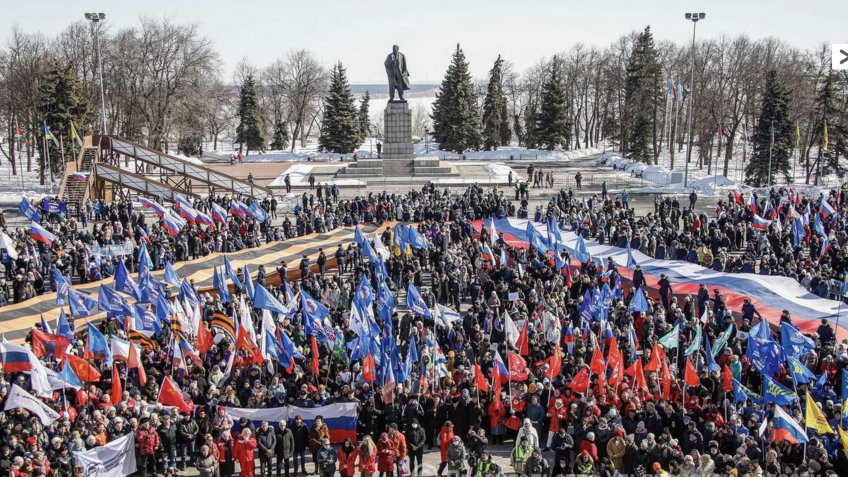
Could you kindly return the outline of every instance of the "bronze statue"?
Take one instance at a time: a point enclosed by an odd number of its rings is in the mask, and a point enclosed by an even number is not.
[[[405,55],[399,52],[399,46],[394,44],[392,53],[387,56],[384,64],[387,72],[390,94],[390,101],[394,101],[395,93],[396,89],[401,101],[405,101],[403,95],[403,91],[410,89],[409,84],[409,75],[406,62]]]

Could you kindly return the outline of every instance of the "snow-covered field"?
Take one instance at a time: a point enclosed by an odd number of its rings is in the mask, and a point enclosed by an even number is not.
[[[0,181],[3,185],[0,188],[0,203],[6,204],[19,203],[24,195],[31,199],[39,199],[51,194],[51,184],[43,185],[39,184],[39,174],[35,170],[35,163],[32,172],[26,172],[26,163],[19,164],[17,175],[12,175],[12,168],[10,162],[4,158],[0,164]],[[57,177],[52,188],[52,193],[57,194],[61,179]]]

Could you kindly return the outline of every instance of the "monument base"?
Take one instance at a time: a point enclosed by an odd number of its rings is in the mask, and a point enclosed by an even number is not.
[[[389,101],[384,112],[384,120],[385,132],[381,155],[379,159],[368,158],[358,159],[347,167],[339,171],[340,176],[363,178],[371,177],[376,178],[445,177],[458,176],[447,163],[444,163],[435,157],[415,157],[414,148],[412,140],[412,117],[407,101]]]

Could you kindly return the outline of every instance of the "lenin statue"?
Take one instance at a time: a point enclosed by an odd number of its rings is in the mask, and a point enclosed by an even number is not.
[[[397,89],[400,101],[404,101],[403,92],[410,89],[409,84],[409,75],[407,68],[406,60],[404,54],[400,53],[398,45],[394,45],[392,53],[388,55],[384,63],[387,72],[390,94],[390,101],[394,101],[395,93]]]

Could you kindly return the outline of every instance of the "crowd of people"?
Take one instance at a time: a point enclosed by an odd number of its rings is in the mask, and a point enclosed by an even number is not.
[[[94,228],[83,227],[84,220],[51,216],[46,224],[58,238],[51,247],[29,241],[24,230],[12,231],[19,260],[4,262],[7,280],[33,276],[32,292],[12,290],[10,303],[50,291],[53,266],[77,284],[110,276],[109,260],[94,257],[95,246],[145,239],[155,269],[215,251],[229,251],[339,227],[398,221],[411,223],[422,240],[397,239],[401,229],[388,228],[335,253],[340,268],[313,267],[304,256],[298,279],[255,277],[289,312],[271,312],[276,336],[289,336],[297,356],[293,363],[257,356],[255,347],[214,323],[222,317],[250,317],[241,323],[262,333],[264,309],[256,308],[243,281],[226,300],[218,290],[168,290],[170,297],[194,295],[201,311],[200,330],[174,330],[167,326],[144,342],[141,358],[147,377],[143,384],[138,369],[117,364],[125,392],[113,403],[111,370],[93,358],[103,376],[78,391],[59,391],[45,403],[62,413],[58,421],[45,426],[23,409],[3,413],[0,471],[16,476],[75,475],[74,456],[132,432],[141,475],[174,474],[192,466],[203,476],[245,475],[319,474],[324,475],[504,475],[845,475],[848,466],[839,436],[806,426],[808,393],[833,430],[843,426],[843,370],[848,362],[848,346],[826,320],[798,354],[785,350],[764,368],[757,354],[759,347],[782,339],[750,302],[736,310],[716,295],[679,296],[667,279],[651,291],[637,272],[626,278],[611,260],[604,269],[593,262],[561,267],[573,258],[561,247],[547,254],[491,234],[489,219],[528,216],[529,196],[513,201],[503,191],[472,186],[459,194],[427,187],[404,194],[370,194],[351,199],[326,191],[303,195],[280,227],[231,216],[225,229],[191,224],[175,236],[128,203],[104,204],[89,216]],[[721,271],[790,275],[818,294],[819,283],[844,275],[846,209],[841,193],[803,199],[784,189],[753,199],[756,209],[734,196],[718,204],[712,217],[671,197],[658,198],[654,212],[639,217],[617,197],[579,196],[562,189],[528,218],[579,233],[600,243],[638,250],[652,257],[685,260]],[[308,426],[300,416],[274,423],[231,418],[231,408],[313,407],[355,402],[357,410],[356,439],[332,444],[328,426],[320,417]],[[307,325],[310,313],[302,305],[305,295],[323,304],[338,344]],[[182,411],[156,402],[166,377],[172,378],[191,407]],[[783,409],[807,431],[808,443],[780,438],[778,413]],[[798,400],[777,403],[761,391],[767,378],[794,392]],[[102,334],[133,339],[122,320],[112,318],[96,324]],[[787,354],[825,380],[796,382]],[[175,359],[173,347],[181,339],[197,347],[198,359]],[[0,383],[1,394],[11,382],[29,389],[25,374],[7,372]],[[424,452],[438,452],[441,465],[429,472],[422,467]],[[589,313],[581,306],[585,296],[599,294],[605,304]],[[70,353],[85,357],[89,341],[76,335]],[[510,464],[497,466],[490,451],[506,449]],[[641,293],[648,298],[645,311],[631,311],[632,300]],[[197,337],[208,332],[214,338],[206,350]],[[754,226],[755,216],[772,221],[765,229]],[[134,255],[125,264],[137,272],[140,260]],[[47,356],[44,364],[58,370],[62,364]],[[818,235],[816,213],[827,237]],[[792,229],[796,218],[805,223],[803,229]],[[819,212],[826,200],[833,213]],[[822,253],[825,238],[834,244]],[[779,318],[791,326],[791,315]]]

